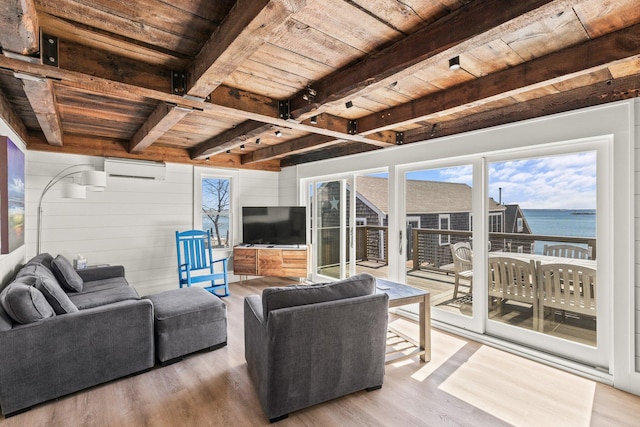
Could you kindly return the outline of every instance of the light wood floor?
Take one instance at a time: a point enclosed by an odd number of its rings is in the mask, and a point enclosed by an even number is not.
[[[424,364],[415,359],[387,366],[383,387],[373,392],[359,392],[291,414],[276,426],[504,426],[637,426],[640,419],[640,397],[461,338],[434,330],[432,362]],[[211,352],[197,353],[176,364],[156,368],[144,374],[125,378],[34,407],[30,411],[0,421],[0,427],[19,426],[253,426],[268,425],[248,376],[243,347],[243,296],[260,292],[263,287],[293,283],[284,279],[258,279],[231,285],[231,296],[224,299],[228,307],[228,346]],[[401,318],[393,318],[394,326],[417,334],[417,325]]]

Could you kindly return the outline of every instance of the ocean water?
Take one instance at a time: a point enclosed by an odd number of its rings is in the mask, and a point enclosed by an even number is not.
[[[585,237],[596,237],[596,211],[587,209],[523,209],[523,213],[530,228],[533,234],[560,236]],[[535,241],[535,253],[542,253],[544,244],[552,242]]]

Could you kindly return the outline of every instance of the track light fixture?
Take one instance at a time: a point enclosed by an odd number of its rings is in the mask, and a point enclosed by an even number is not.
[[[317,124],[317,116],[312,116],[310,119],[310,124],[315,124],[313,125]]]
[[[257,138],[255,142],[258,146],[261,142],[261,139],[259,138]]]
[[[282,132],[279,130],[278,129],[275,133],[276,138],[277,137],[281,137],[282,136]]]
[[[245,146],[243,143],[241,146],[240,144],[240,148],[243,152],[245,150]]]
[[[205,161],[209,162],[210,161],[210,157],[208,155],[205,159]]]
[[[231,152],[231,150],[226,150],[226,154],[230,154]]]
[[[306,91],[307,92],[302,95],[302,98],[306,101],[310,103],[315,97],[317,94],[317,92],[313,89],[311,87],[307,87]]]
[[[457,56],[452,58],[449,60],[449,66],[450,70],[457,70],[461,68],[460,62],[460,58],[461,57]]]

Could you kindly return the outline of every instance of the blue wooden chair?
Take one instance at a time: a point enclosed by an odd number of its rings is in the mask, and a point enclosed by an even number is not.
[[[194,283],[211,282],[211,286],[206,286],[204,289],[219,297],[229,296],[227,270],[228,258],[213,260],[212,254],[211,239],[210,231],[194,230],[189,230],[182,232],[176,231],[176,241],[179,281],[180,289],[185,285],[189,287]],[[214,265],[217,263],[221,263],[222,268],[222,272],[214,272]],[[222,289],[224,294],[215,293],[217,289]],[[217,281],[222,283],[215,284]]]

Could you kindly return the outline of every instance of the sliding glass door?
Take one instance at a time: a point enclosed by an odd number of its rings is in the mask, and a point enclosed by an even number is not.
[[[480,330],[480,313],[475,311],[473,289],[475,284],[473,258],[476,247],[481,242],[473,236],[473,216],[474,200],[478,198],[474,193],[474,166],[471,162],[463,164],[440,164],[428,167],[422,167],[403,170],[401,174],[403,178],[402,205],[403,219],[400,220],[406,243],[404,247],[404,281],[409,285],[425,289],[431,293],[432,317],[450,324],[475,330]]]
[[[348,256],[347,247],[348,231],[346,212],[346,180],[318,181],[312,185],[313,191],[312,213],[313,251],[315,263],[314,277],[325,277],[335,279],[340,279],[346,277]]]
[[[388,177],[386,172],[366,174],[353,174],[330,180],[312,181],[308,186],[311,217],[310,221],[311,225],[313,264],[315,265],[313,279],[319,281],[330,279],[341,279],[363,272],[367,272],[377,277],[388,278],[389,250],[388,252]]]
[[[605,239],[596,238],[610,226],[610,195],[607,189],[607,148],[596,144],[579,151],[550,153],[545,155],[527,153],[492,159],[488,161],[488,191],[504,214],[500,228],[490,227],[488,233],[491,246],[487,261],[487,333],[597,367],[608,368],[608,338],[610,281],[606,280],[609,271]]]

